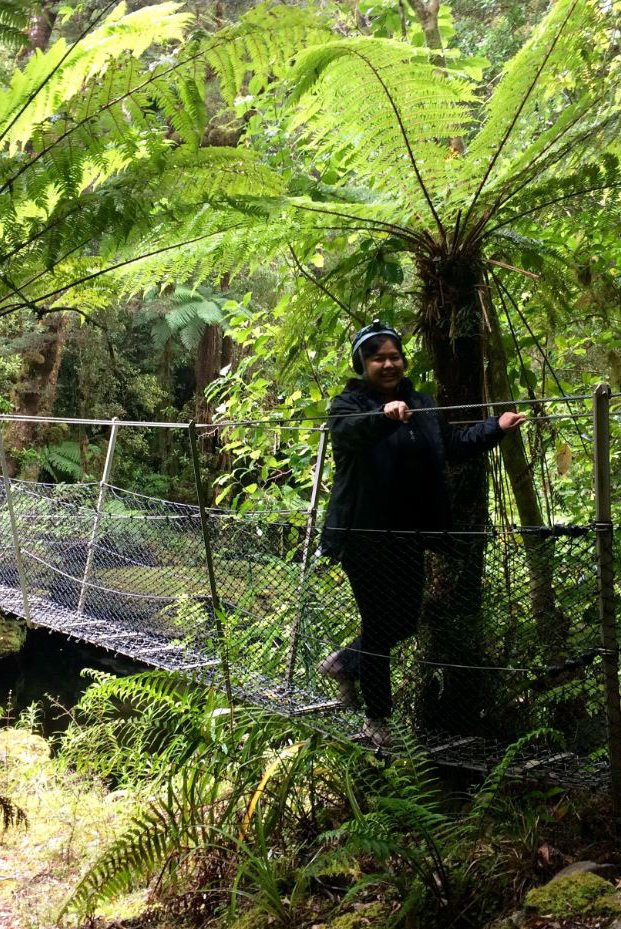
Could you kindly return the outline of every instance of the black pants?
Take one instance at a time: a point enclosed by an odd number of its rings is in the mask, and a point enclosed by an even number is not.
[[[368,716],[372,718],[388,717],[392,710],[392,699],[390,673],[390,654],[393,646],[416,633],[421,605],[424,580],[424,554],[422,545],[416,536],[395,533],[385,534],[379,533],[358,533],[348,541],[342,560],[343,567],[349,579],[361,617],[362,634],[340,652],[339,661],[344,670],[359,681]]]

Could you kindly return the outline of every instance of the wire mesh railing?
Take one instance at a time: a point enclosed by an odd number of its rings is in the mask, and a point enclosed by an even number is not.
[[[69,485],[6,480],[0,487],[0,607],[40,625],[122,653],[156,667],[186,672],[220,688],[228,683],[235,698],[293,715],[309,715],[317,727],[339,737],[360,737],[363,717],[391,718],[414,731],[437,761],[485,771],[501,756],[504,746],[535,730],[555,730],[560,740],[547,747],[524,747],[514,765],[514,773],[591,786],[608,777],[612,738],[610,706],[618,696],[618,658],[602,634],[601,521],[542,527],[512,527],[501,521],[484,529],[437,533],[343,530],[345,555],[339,565],[321,553],[316,494],[306,511],[240,513],[208,508],[206,526],[214,577],[209,576],[199,507],[135,493],[109,482]],[[621,536],[615,535],[613,561],[621,562]]]

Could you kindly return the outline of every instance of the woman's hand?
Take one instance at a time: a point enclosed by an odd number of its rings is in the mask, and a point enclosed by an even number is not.
[[[409,420],[413,414],[404,401],[391,401],[385,404],[384,403],[383,411],[386,416],[391,419],[403,422],[405,422]]]
[[[526,415],[520,413],[510,412],[505,412],[499,417],[498,421],[499,425],[503,432],[510,432],[519,428],[527,419]]]

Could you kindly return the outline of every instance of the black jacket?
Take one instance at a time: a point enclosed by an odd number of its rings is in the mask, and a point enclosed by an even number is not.
[[[450,426],[438,411],[416,414],[406,424],[382,416],[350,416],[346,414],[380,411],[385,401],[361,380],[352,379],[331,404],[329,421],[335,464],[333,487],[322,536],[322,552],[338,560],[342,555],[346,540],[345,528],[438,531],[450,529],[451,522],[446,463],[466,461],[496,446],[504,435],[495,416],[464,429]],[[402,380],[398,395],[413,409],[436,406],[432,397],[415,391],[407,378]]]

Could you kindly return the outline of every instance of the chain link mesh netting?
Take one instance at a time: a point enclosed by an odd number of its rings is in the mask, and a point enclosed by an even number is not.
[[[214,608],[198,507],[139,494],[108,484],[46,484],[12,480],[11,494],[32,623],[108,648],[155,667],[182,671],[221,688],[228,677],[235,698],[282,713],[307,716],[315,727],[336,737],[357,738],[364,716],[393,716],[397,731],[412,730],[440,763],[487,771],[501,758],[505,747],[533,730],[552,728],[561,736],[526,744],[511,763],[514,775],[589,786],[605,782],[608,772],[604,652],[600,630],[596,529],[594,525],[429,534],[343,530],[343,564],[320,555],[320,532],[305,511],[242,514],[210,509],[207,518],[220,611],[220,634]],[[0,484],[0,608],[17,615],[25,614],[5,484]],[[615,532],[615,563],[621,566],[621,533]],[[591,500],[584,508],[586,523],[590,517]]]
[[[415,533],[346,532],[344,568],[318,554],[318,532],[307,533],[304,513],[244,515],[210,511],[208,520],[225,639],[218,638],[197,507],[155,499],[108,486],[98,515],[99,485],[50,485],[13,481],[12,496],[33,622],[117,651],[155,666],[193,672],[221,687],[225,660],[236,697],[289,714],[323,713],[321,727],[352,736],[360,730],[361,712],[341,704],[361,691],[368,715],[387,716],[394,704],[395,719],[415,729],[438,761],[487,770],[504,746],[535,728],[551,727],[564,734],[563,750],[526,749],[520,756],[519,769],[589,784],[604,770],[606,735],[594,528],[590,526],[421,536]],[[4,491],[0,513],[0,606],[23,615],[17,567]],[[333,675],[329,656],[342,664],[356,684],[344,695],[341,677]]]

